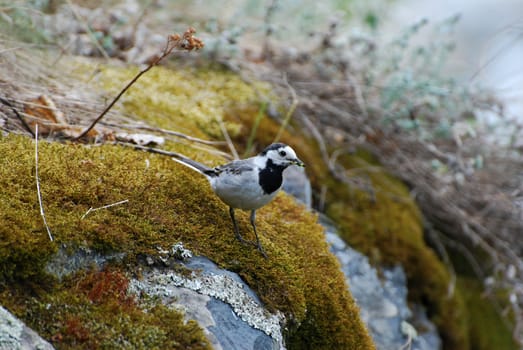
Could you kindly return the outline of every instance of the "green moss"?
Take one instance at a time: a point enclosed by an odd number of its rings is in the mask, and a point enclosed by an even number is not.
[[[108,145],[95,147],[43,142],[39,146],[39,169],[41,189],[47,220],[55,239],[54,243],[49,242],[39,214],[34,177],[34,141],[20,136],[10,135],[0,139],[0,168],[1,185],[7,190],[0,194],[0,221],[17,223],[1,227],[3,272],[0,282],[4,289],[8,285],[24,285],[28,278],[44,280],[48,278],[42,268],[61,243],[86,247],[104,252],[120,251],[126,253],[129,263],[143,254],[155,254],[157,245],[166,248],[179,241],[198,254],[205,255],[222,266],[238,272],[258,293],[268,308],[282,310],[292,322],[287,333],[290,344],[304,341],[318,348],[331,348],[335,345],[345,348],[372,348],[372,343],[359,318],[357,308],[349,294],[335,258],[329,252],[316,218],[284,195],[259,211],[257,221],[262,242],[269,256],[266,260],[252,247],[239,244],[234,237],[226,206],[215,197],[205,179],[168,158],[126,148]],[[72,313],[79,313],[80,324],[91,317],[100,320],[107,309],[101,306],[90,306],[84,315],[79,310],[87,297],[70,292],[67,285],[50,286],[49,298],[57,298],[57,305],[75,304],[70,298],[79,298]],[[50,337],[62,328],[47,329],[37,321],[44,310],[29,307],[24,311],[21,303],[14,303],[8,294],[2,293],[2,304],[18,310],[17,314]],[[170,144],[170,148],[209,163],[221,161],[182,145]],[[241,232],[250,239],[254,239],[246,212],[238,215]],[[81,219],[90,207],[98,207],[126,199],[125,204],[93,212]],[[45,319],[51,324],[62,324],[67,315],[53,317],[51,312]],[[99,340],[114,331],[109,329],[99,334],[87,331]],[[62,346],[75,346],[76,339],[64,337]],[[35,299],[42,303],[50,302],[44,293]],[[107,327],[114,321],[108,316]],[[35,268],[35,257],[41,260]]]
[[[470,278],[458,278],[458,284],[459,288],[462,292],[467,306],[468,316],[470,323],[471,333],[471,348],[479,350],[497,349],[502,350],[514,350],[519,349],[518,345],[514,342],[511,331],[512,325],[507,324],[506,319],[502,318],[499,312],[487,298],[483,294],[482,286],[477,280]]]
[[[259,91],[264,92],[268,90],[267,85],[259,83],[253,86],[246,85],[239,76],[230,72],[190,68],[172,70],[162,67],[155,67],[137,81],[126,93],[121,100],[125,111],[140,119],[159,127],[185,133],[194,137],[212,137],[216,139],[224,139],[218,121],[223,119],[225,113],[231,106],[248,105],[258,100]],[[112,94],[116,95],[126,83],[132,79],[138,72],[138,68],[126,69],[107,67],[102,70],[98,80],[101,85]],[[237,135],[242,125],[228,122],[227,129],[231,135]]]

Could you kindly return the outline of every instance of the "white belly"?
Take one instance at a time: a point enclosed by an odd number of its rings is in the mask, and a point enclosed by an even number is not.
[[[210,181],[212,189],[222,201],[231,207],[246,210],[255,210],[267,204],[274,198],[278,191],[273,192],[269,195],[265,194],[258,183],[258,176],[248,176],[244,177],[236,176],[226,177],[226,181],[222,179],[211,178]]]

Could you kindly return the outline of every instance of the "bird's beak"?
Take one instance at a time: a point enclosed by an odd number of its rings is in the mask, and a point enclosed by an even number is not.
[[[305,165],[300,159],[296,158],[297,159],[292,160],[292,164],[300,167],[305,167]]]

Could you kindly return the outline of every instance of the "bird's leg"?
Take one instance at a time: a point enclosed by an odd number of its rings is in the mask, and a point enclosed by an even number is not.
[[[256,210],[251,210],[250,221],[254,231],[256,237],[257,247],[261,254],[266,258],[267,258],[267,255],[264,250],[261,244],[257,233],[255,221],[256,215]]]
[[[246,243],[246,242],[240,234],[238,226],[236,221],[234,212],[234,208],[230,207],[229,210],[230,215],[233,223],[234,231],[236,238],[242,243]]]

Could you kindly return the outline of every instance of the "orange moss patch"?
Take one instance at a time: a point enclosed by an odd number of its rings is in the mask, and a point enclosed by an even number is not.
[[[127,295],[128,279],[122,271],[115,269],[102,271],[83,272],[69,278],[60,286],[47,293],[43,293],[37,298],[25,298],[23,311],[18,310],[18,316],[28,321],[28,325],[39,331],[40,335],[51,341],[58,349],[84,349],[127,348],[210,349],[210,345],[202,331],[195,321],[185,322],[182,314],[156,303],[149,302],[139,303],[134,296]]]

